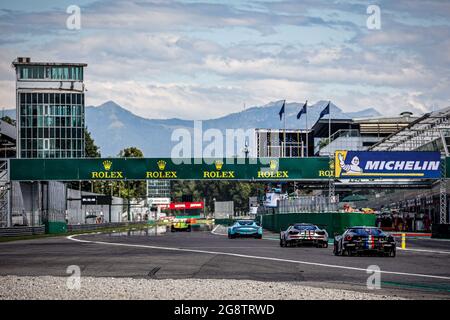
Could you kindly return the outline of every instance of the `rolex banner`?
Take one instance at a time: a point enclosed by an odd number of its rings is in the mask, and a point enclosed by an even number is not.
[[[400,179],[438,179],[441,175],[440,163],[441,159],[439,152],[381,152],[359,151],[335,151],[335,177],[343,179]]]
[[[88,159],[10,159],[10,165],[11,180],[28,181],[56,180],[61,181],[86,180],[142,180],[151,179],[184,180],[282,180],[327,179],[333,176],[333,172],[329,158],[321,157],[313,158],[276,158],[270,159],[266,158],[254,159],[184,159],[182,164],[181,159],[159,158],[110,158]]]
[[[439,152],[394,152],[336,151],[335,160],[331,162],[328,157],[290,158],[228,159],[184,159],[180,164],[180,159],[160,158],[114,158],[82,159],[10,159],[10,180],[19,181],[41,181],[54,180],[58,181],[101,180],[145,180],[149,179],[186,180],[266,180],[275,181],[298,180],[325,180],[333,177],[341,179],[438,179],[441,175],[441,161]],[[448,172],[446,176],[450,174],[450,162],[446,168]]]

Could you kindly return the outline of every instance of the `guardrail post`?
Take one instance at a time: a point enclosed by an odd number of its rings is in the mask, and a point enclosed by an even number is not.
[[[404,249],[406,248],[406,235],[407,234],[403,233],[401,235],[401,248]]]

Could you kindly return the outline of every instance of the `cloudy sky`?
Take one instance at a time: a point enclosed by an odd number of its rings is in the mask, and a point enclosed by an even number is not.
[[[168,118],[207,119],[242,110],[245,102],[247,107],[284,99],[295,102],[330,100],[347,112],[373,107],[383,114],[393,115],[407,109],[420,113],[450,106],[450,1],[432,0],[341,1],[319,0],[254,1],[234,0],[157,0],[153,1],[97,0],[22,0],[0,1],[0,106],[6,108],[15,107],[14,74],[11,63],[16,56],[29,56],[35,61],[84,62],[89,64],[85,74],[88,105],[97,105],[111,99],[138,115],[153,118]],[[73,30],[66,29],[67,9],[72,4],[81,8],[81,29]],[[377,5],[380,9],[381,29],[368,29],[368,5]]]

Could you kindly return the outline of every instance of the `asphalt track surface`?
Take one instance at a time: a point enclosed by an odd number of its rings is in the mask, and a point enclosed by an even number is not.
[[[128,233],[94,234],[0,243],[0,275],[37,276],[45,275],[60,276],[67,276],[66,269],[69,265],[79,265],[83,276],[104,277],[124,277],[166,279],[207,278],[222,279],[247,279],[263,281],[295,281],[308,286],[345,289],[378,294],[420,299],[450,299],[450,241],[443,240],[415,239],[408,240],[408,250],[397,250],[397,257],[355,256],[333,256],[331,244],[328,248],[301,247],[281,248],[273,235],[261,240],[253,239],[228,239],[225,235],[213,234],[208,231],[167,233],[155,235],[154,231],[136,231]],[[365,270],[373,264],[381,269],[381,290],[367,290],[366,282],[369,275]]]

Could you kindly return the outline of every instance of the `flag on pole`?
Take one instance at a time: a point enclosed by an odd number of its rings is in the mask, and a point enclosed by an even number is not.
[[[324,116],[328,114],[329,116],[330,112],[330,102],[328,102],[327,106],[322,110],[319,116],[319,121]]]
[[[283,104],[279,112],[280,122],[282,119],[282,117],[285,112],[285,101],[284,99]]]
[[[307,101],[306,101],[302,108],[297,115],[297,119],[301,119],[300,118],[302,114],[306,114],[307,112]]]

